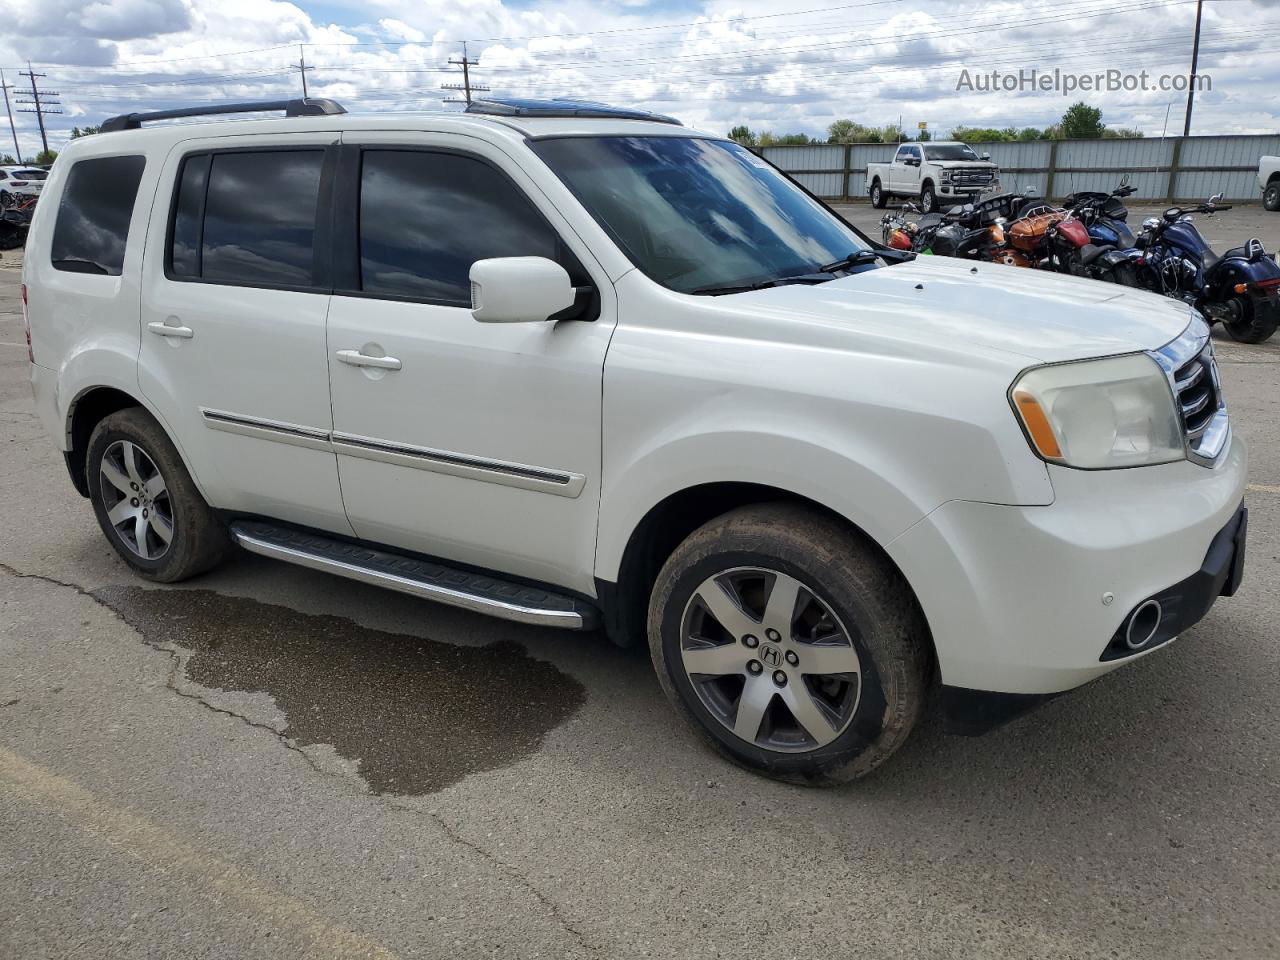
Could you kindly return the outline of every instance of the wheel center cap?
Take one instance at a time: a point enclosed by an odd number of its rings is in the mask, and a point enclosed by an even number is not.
[[[770,668],[776,668],[781,665],[783,658],[780,648],[770,643],[761,643],[759,650],[759,659],[766,666]]]

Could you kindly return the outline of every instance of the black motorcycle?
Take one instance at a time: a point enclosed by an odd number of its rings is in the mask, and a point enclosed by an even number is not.
[[[1217,194],[1204,203],[1189,207],[1173,207],[1144,222],[1142,234],[1136,240],[1133,262],[1137,284],[1156,292],[1185,301],[1200,309],[1212,322],[1221,322],[1233,340],[1258,344],[1270,338],[1280,324],[1280,268],[1273,255],[1268,255],[1257,237],[1218,256],[1209,246],[1193,223],[1191,213],[1211,215],[1229,208]]]

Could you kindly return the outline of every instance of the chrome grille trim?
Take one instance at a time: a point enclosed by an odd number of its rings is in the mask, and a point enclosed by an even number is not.
[[[1230,434],[1229,417],[1207,323],[1197,314],[1179,337],[1150,354],[1164,370],[1170,385],[1183,429],[1188,459],[1203,466],[1213,466],[1227,447]]]

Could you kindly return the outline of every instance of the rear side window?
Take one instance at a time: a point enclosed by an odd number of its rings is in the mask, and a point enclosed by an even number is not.
[[[561,243],[558,236],[518,188],[494,168],[480,160],[452,154],[417,151],[367,150],[362,155],[359,213],[360,273],[364,293],[425,300],[446,305],[470,306],[469,268],[478,259],[515,256],[540,256],[562,263],[575,283],[586,283],[586,272]]]
[[[317,213],[324,149],[305,150],[241,151],[188,157],[184,162],[176,195],[169,253],[169,275],[176,279],[196,279],[240,285],[303,287],[312,285]]]
[[[59,206],[51,246],[51,260],[53,268],[64,271],[117,276],[122,272],[133,209],[145,163],[144,156],[116,156],[79,160],[71,167]]]

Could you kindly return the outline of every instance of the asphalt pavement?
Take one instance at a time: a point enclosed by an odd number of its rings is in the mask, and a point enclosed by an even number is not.
[[[111,551],[32,411],[12,254],[0,259],[0,958],[589,958],[1179,958],[1280,956],[1280,657],[1275,626],[1280,555],[1280,343],[1249,347],[1218,341],[1235,429],[1252,444],[1250,560],[1243,589],[1177,642],[982,739],[949,738],[931,715],[894,760],[862,782],[824,792],[774,784],[722,763],[682,727],[664,700],[645,657],[616,650],[601,637],[507,624],[244,554],[201,579],[167,589],[138,582]],[[1250,222],[1214,224],[1277,245],[1280,217],[1252,210]]]

